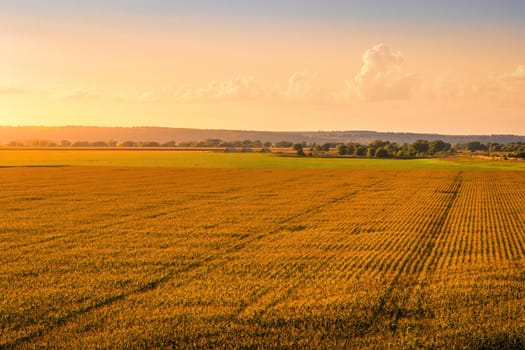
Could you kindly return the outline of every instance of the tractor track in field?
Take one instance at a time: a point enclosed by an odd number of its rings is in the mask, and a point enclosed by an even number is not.
[[[407,310],[401,303],[407,299],[413,292],[417,286],[421,284],[423,276],[427,278],[432,275],[433,270],[428,268],[428,264],[432,258],[432,252],[447,220],[456,201],[463,181],[461,170],[451,183],[450,190],[451,195],[447,202],[446,206],[438,220],[425,232],[420,233],[422,237],[408,254],[406,259],[402,262],[397,272],[393,277],[390,284],[380,299],[378,304],[374,307],[371,317],[366,323],[366,327],[367,331],[372,330],[387,317],[391,320],[389,325],[390,331],[394,332],[398,329],[399,320],[404,317],[409,316]],[[394,293],[398,290],[402,291],[401,302],[397,300],[399,296]],[[416,272],[415,276],[406,275],[411,271]]]
[[[107,222],[100,226],[96,226],[96,230],[105,229],[120,225],[147,219],[155,219],[161,216],[165,216],[171,213],[175,213],[188,208],[181,208],[177,208],[177,210],[172,212],[166,212],[165,209],[151,211],[144,215],[138,217],[134,214],[128,214],[124,216],[128,219]],[[5,252],[10,250],[37,246],[41,244],[68,238],[74,235],[79,235],[91,232],[94,228],[87,228],[75,232],[66,234],[56,235],[35,241],[21,244],[8,246],[0,249],[0,252]],[[192,199],[205,202],[209,200],[206,194],[194,195]],[[250,189],[255,190],[259,188],[263,189],[275,182],[273,181],[263,183],[253,187]],[[294,182],[296,178],[291,178],[287,180],[279,182],[279,185],[285,185]],[[184,203],[186,199],[182,199],[177,202],[170,204],[175,207]],[[229,190],[227,193],[236,193],[239,188],[236,187]],[[143,208],[147,210],[152,208]],[[226,199],[230,200],[231,198]]]
[[[244,304],[235,311],[231,316],[236,319],[241,318],[239,317],[249,309],[259,304],[262,306],[261,311],[255,312],[259,315],[266,313],[270,309],[275,306],[287,299],[293,292],[307,285],[309,279],[303,278],[288,286],[280,293],[275,297],[264,303],[265,296],[269,294],[277,289],[277,287],[267,289],[258,295],[258,297],[250,303]],[[329,257],[318,263],[318,266],[311,270],[309,273],[315,275],[325,267],[324,264],[330,261],[333,257]],[[246,316],[249,318],[253,318],[254,317]]]
[[[282,226],[294,220],[317,211],[323,208],[337,203],[352,197],[359,193],[374,187],[386,181],[382,179],[365,185],[359,188],[345,194],[330,198],[322,203],[312,206],[296,214],[289,216],[274,224],[275,228],[256,236],[248,235],[241,238],[241,242],[221,252],[209,256],[179,269],[169,271],[161,277],[146,283],[140,287],[112,296],[103,299],[96,302],[91,305],[73,310],[59,317],[52,319],[47,325],[9,342],[0,345],[0,349],[16,349],[31,341],[34,341],[44,336],[55,329],[63,326],[77,317],[97,310],[113,304],[135,295],[139,295],[157,289],[171,280],[176,276],[182,273],[190,272],[245,248],[251,244],[255,243],[266,237],[271,236],[282,231]],[[192,280],[188,280],[176,284],[176,288],[183,286]],[[299,286],[297,285],[290,290],[286,295],[291,293]],[[242,313],[242,310],[237,313]]]
[[[362,190],[356,190],[342,196],[337,197],[318,205],[313,206],[302,212],[291,216],[279,222],[277,227],[266,234],[255,237],[255,240],[259,240],[271,235],[278,233],[283,229],[280,226],[290,222],[296,219],[316,211],[320,210],[325,207],[332,205],[356,195],[363,191]],[[284,300],[296,290],[303,286],[308,282],[304,279],[295,283],[288,288],[276,298],[273,299],[265,305],[263,313],[273,306]],[[275,289],[267,290],[259,295],[252,303],[241,306],[233,315],[233,317],[238,317],[251,307],[259,302],[268,294]],[[381,180],[368,185],[366,189],[372,188],[384,182],[385,181]],[[315,272],[320,271],[324,265],[320,264],[314,271]]]

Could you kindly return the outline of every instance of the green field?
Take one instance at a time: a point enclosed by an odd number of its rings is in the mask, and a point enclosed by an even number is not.
[[[350,168],[389,169],[435,169],[468,170],[525,170],[525,162],[520,161],[486,160],[465,157],[461,158],[432,158],[407,160],[391,159],[373,159],[290,157],[285,157],[273,154],[253,153],[232,153],[193,151],[167,151],[101,150],[0,150],[0,166],[137,166],[160,167],[193,168],[257,168],[280,169]]]

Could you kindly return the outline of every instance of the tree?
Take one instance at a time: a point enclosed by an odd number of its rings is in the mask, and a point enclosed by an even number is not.
[[[293,142],[285,141],[280,141],[275,143],[275,147],[280,148],[289,148],[293,146]]]
[[[306,155],[305,154],[303,148],[303,144],[301,143],[297,143],[293,145],[293,149],[296,151],[297,155],[302,156]]]
[[[325,144],[321,145],[321,151],[323,151],[328,152],[330,149],[332,145],[331,143],[323,143]]]
[[[520,151],[516,152],[510,155],[513,157],[520,158],[521,158],[525,159],[525,151]]]
[[[354,150],[354,154],[355,156],[359,156],[361,157],[366,155],[367,151],[367,150],[364,146],[360,145],[356,145]]]
[[[390,143],[391,142],[387,141],[376,140],[372,142],[367,146],[377,149],[381,147],[384,147]]]
[[[129,141],[125,141],[120,144],[119,147],[136,147],[137,145],[134,141],[128,140]]]
[[[381,147],[377,149],[375,153],[375,157],[380,158],[385,158],[389,156],[389,152],[383,147]]]
[[[184,142],[179,142],[179,146],[182,147],[195,147],[197,144],[197,142],[193,141],[182,141]]]
[[[160,147],[160,144],[158,142],[154,141],[146,141],[141,143],[141,147]]]
[[[48,140],[40,139],[29,140],[29,145],[35,147],[52,147],[56,146],[56,143],[52,141]]]
[[[352,143],[349,143],[345,146],[347,147],[346,152],[346,154],[353,155],[355,153],[355,149],[356,145]]]
[[[489,146],[489,152],[498,152],[502,151],[502,145],[501,145],[497,143],[490,143]]]
[[[220,146],[225,147],[242,147],[242,142],[240,141],[223,141]]]
[[[466,146],[467,150],[471,151],[472,152],[482,150],[486,150],[487,147],[485,145],[478,141],[470,141],[472,142],[468,142]]]
[[[447,143],[441,140],[434,140],[429,143],[429,151],[432,155],[433,154],[450,150],[451,146],[450,143]]]
[[[172,140],[172,141],[165,142],[160,146],[165,147],[174,147],[176,146],[176,142]]]
[[[9,147],[22,147],[24,146],[23,142],[19,141],[10,141],[8,144]]]
[[[410,147],[414,152],[415,153],[419,155],[423,155],[427,153],[429,150],[429,145],[428,141],[424,140],[418,140],[416,141],[410,145]]]
[[[218,147],[223,141],[220,139],[208,139],[204,141],[204,146],[207,147]]]
[[[338,146],[338,153],[339,155],[343,155],[347,154],[347,149],[348,149],[347,145],[343,144],[339,145]]]

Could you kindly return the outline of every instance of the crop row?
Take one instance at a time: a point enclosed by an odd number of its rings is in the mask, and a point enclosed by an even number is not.
[[[476,332],[469,320],[476,318],[483,329],[496,329],[506,331],[522,326],[525,227],[525,186],[521,172],[492,172],[401,170],[243,170],[92,168],[0,169],[0,181],[5,184],[0,195],[0,263],[0,347],[43,346],[56,345],[73,348],[197,346],[209,347],[302,345],[344,347],[373,347],[379,343],[404,348],[408,329],[438,346]]]

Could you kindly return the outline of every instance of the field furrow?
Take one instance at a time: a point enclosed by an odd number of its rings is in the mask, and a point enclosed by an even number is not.
[[[476,336],[505,334],[504,342],[523,341],[525,301],[525,183],[521,172],[426,170],[323,169],[317,170],[112,168],[67,167],[61,168],[0,168],[0,252],[0,348],[115,348],[286,347],[375,348],[379,343],[392,348],[416,347],[410,334],[429,347],[471,347]]]

